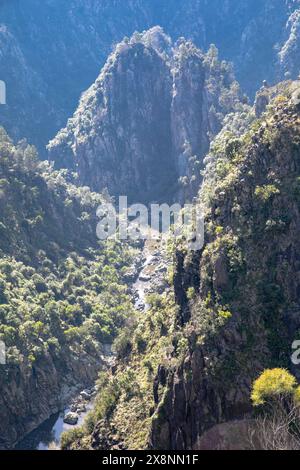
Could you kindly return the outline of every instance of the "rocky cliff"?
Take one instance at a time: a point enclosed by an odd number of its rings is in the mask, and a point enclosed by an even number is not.
[[[57,166],[72,168],[78,172],[80,184],[88,185],[94,190],[107,188],[111,195],[127,195],[130,201],[150,202],[155,200],[166,202],[181,194],[191,197],[196,194],[199,183],[203,156],[208,150],[211,137],[220,130],[225,115],[241,107],[239,87],[228,64],[218,61],[217,50],[213,47],[205,55],[191,43],[182,39],[175,43],[157,27],[140,34],[136,33],[131,39],[121,42],[110,57],[97,80],[83,96],[76,112],[67,125],[48,146],[50,160],[54,160]]]
[[[1,394],[0,402],[1,408],[0,443],[0,449],[10,449],[28,433],[35,429],[51,416],[62,410],[80,389],[89,386],[94,383],[101,368],[105,368],[105,362],[99,357],[92,357],[87,354],[80,357],[71,356],[66,360],[59,358],[54,358],[48,353],[31,367],[22,363],[18,366],[9,366],[0,372]]]
[[[141,31],[160,24],[173,39],[183,36],[193,41],[196,46],[207,50],[212,42],[219,48],[221,58],[234,63],[238,79],[246,93],[253,96],[263,79],[273,82],[287,72],[294,77],[300,72],[297,51],[299,47],[298,33],[299,0],[293,0],[196,0],[150,0],[46,0],[42,2],[35,0],[2,0],[0,5],[1,19],[1,46],[0,59],[1,79],[6,81],[8,93],[7,107],[1,107],[1,122],[15,139],[27,137],[44,152],[44,147],[63,125],[76,108],[79,95],[95,80],[113,45],[122,40],[124,36],[131,36],[136,30]]]
[[[292,12],[289,18],[287,23],[285,37],[285,41],[279,53],[279,64],[281,75],[287,78],[295,77],[299,75],[300,71],[300,56],[299,52],[300,44],[300,10],[299,8]]]
[[[292,369],[291,346],[299,332],[299,241],[297,235],[300,223],[298,194],[299,166],[300,82],[281,85],[281,93],[271,102],[268,112],[252,125],[247,133],[237,138],[221,133],[214,145],[207,160],[206,175],[199,199],[207,206],[206,214],[207,240],[202,253],[195,255],[187,254],[183,262],[178,254],[175,292],[180,305],[179,321],[188,330],[188,351],[179,367],[169,371],[165,392],[153,420],[150,443],[153,448],[196,449],[199,436],[215,424],[251,416],[250,394],[251,382],[264,368],[280,365]],[[192,299],[185,295],[191,287],[195,293]],[[218,324],[222,318],[225,322],[221,328]]]
[[[151,297],[149,311],[144,312],[126,344],[119,352],[118,364],[105,379],[94,415],[94,431],[83,428],[78,436],[66,436],[64,443],[67,448],[84,448],[107,449],[115,448],[198,449],[200,436],[220,423],[252,418],[250,397],[251,383],[263,369],[270,367],[286,367],[298,374],[291,361],[292,343],[299,335],[299,208],[300,143],[299,138],[300,114],[300,82],[287,82],[280,85],[280,94],[270,99],[269,107],[257,121],[254,110],[246,117],[240,114],[232,118],[215,140],[207,157],[203,184],[198,202],[204,209],[206,221],[206,236],[204,248],[198,252],[187,251],[186,247],[174,246],[175,265],[168,278],[170,288],[163,295]]]

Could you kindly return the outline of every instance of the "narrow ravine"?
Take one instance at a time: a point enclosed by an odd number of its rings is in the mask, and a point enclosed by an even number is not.
[[[97,385],[93,384],[90,388],[79,391],[77,395],[59,412],[53,415],[21,440],[15,447],[16,450],[51,450],[60,449],[60,441],[62,433],[70,429],[73,429],[82,425],[88,413],[93,410],[97,393]],[[137,271],[137,275],[133,283],[131,288],[134,305],[137,310],[146,312],[150,306],[147,303],[147,296],[153,293],[161,293],[165,290],[168,264],[165,258],[162,254],[162,242],[158,242],[151,240],[146,240],[141,257],[133,268]],[[107,369],[113,365],[114,357],[110,347],[107,344],[105,359]],[[65,423],[67,417],[71,418],[75,416],[76,424],[71,424]]]
[[[78,420],[76,425],[71,425],[64,422],[64,418],[68,413],[72,412],[72,404],[57,414],[53,415],[36,429],[29,434],[21,441],[15,447],[16,450],[54,450],[60,448],[60,440],[62,433],[68,430],[82,425],[88,412],[92,410],[94,406],[95,396],[91,395],[91,399],[88,401],[82,401],[82,406],[84,406],[85,411],[78,413]],[[79,396],[75,399],[78,400]]]
[[[34,430],[28,434],[15,445],[15,450],[51,450],[60,449],[60,441],[62,433],[70,429],[73,429],[82,425],[88,413],[93,410],[98,389],[97,384],[95,383],[90,386],[80,391],[72,398],[66,406],[62,408],[59,412],[54,414],[42,423]],[[110,344],[104,344],[105,354],[102,358],[103,364],[102,368],[108,369],[113,365],[114,359]],[[73,418],[75,424],[69,424],[70,418]]]

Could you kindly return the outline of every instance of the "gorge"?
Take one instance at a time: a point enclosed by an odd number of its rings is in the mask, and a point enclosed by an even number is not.
[[[300,330],[300,111],[299,48],[300,2],[296,0],[79,0],[11,0],[0,4],[0,71],[6,86],[6,104],[0,104],[0,340],[5,344],[6,364],[0,365],[0,449],[59,447],[64,450],[185,450],[268,447],[264,440],[249,441],[249,428],[271,422],[264,408],[266,399],[286,396],[296,407],[300,372],[291,358]],[[115,203],[121,195],[128,197],[128,203],[158,204],[189,203],[203,214],[205,230],[203,247],[193,251],[171,230],[154,240],[97,238],[98,206]],[[78,426],[62,429],[65,412],[75,413],[89,407],[90,413],[83,411]],[[288,429],[283,448],[300,448],[300,437]],[[262,395],[254,394],[255,382],[268,371]],[[94,387],[91,406],[77,398]]]

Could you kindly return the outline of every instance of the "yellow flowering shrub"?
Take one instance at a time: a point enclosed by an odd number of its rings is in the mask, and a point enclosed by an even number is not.
[[[284,369],[276,368],[274,369],[268,369],[263,372],[258,379],[254,382],[251,395],[251,398],[254,405],[255,406],[263,405],[267,398],[274,398],[283,395],[294,395],[297,384],[295,377],[286,370]],[[300,389],[297,393],[300,399]]]

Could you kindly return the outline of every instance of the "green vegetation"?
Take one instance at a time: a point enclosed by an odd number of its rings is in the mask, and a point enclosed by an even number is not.
[[[252,427],[252,435],[255,435],[255,439],[258,444],[260,449],[267,450],[300,450],[300,403],[299,398],[300,388],[297,384],[296,378],[285,369],[276,368],[266,370],[254,381],[252,391],[251,397],[253,405],[258,409],[256,413],[257,417],[255,423]]]
[[[187,292],[187,296],[188,300],[192,300],[195,295],[195,288],[191,287],[189,287]]]
[[[271,184],[270,185],[258,186],[256,187],[255,192],[255,196],[264,203],[268,201],[273,197],[276,195],[280,194],[280,192],[278,188],[275,185]]]
[[[250,384],[263,368],[268,370],[254,383],[252,397],[254,405],[262,405],[272,397],[292,396],[292,423],[286,424],[286,415],[283,411],[279,418],[286,428],[284,447],[294,445],[295,432],[289,428],[297,422],[298,404],[300,392],[295,379],[284,369],[290,359],[290,340],[286,322],[286,312],[298,310],[298,285],[295,273],[298,269],[299,238],[294,224],[299,223],[298,184],[300,165],[299,119],[294,108],[289,108],[287,100],[277,100],[275,104],[271,104],[261,119],[254,121],[253,112],[246,108],[240,111],[216,138],[206,161],[203,186],[200,192],[201,205],[204,209],[207,229],[204,249],[199,253],[190,253],[179,243],[169,245],[169,252],[177,261],[169,275],[169,282],[174,285],[178,305],[174,302],[172,289],[164,296],[151,295],[148,300],[151,309],[140,316],[134,327],[118,337],[115,344],[118,355],[117,368],[103,379],[96,409],[82,429],[83,436],[72,440],[66,435],[67,448],[91,448],[91,429],[101,436],[109,436],[127,449],[147,448],[150,435],[160,445],[170,445],[169,434],[175,439],[178,428],[189,429],[193,422],[184,412],[188,408],[191,415],[201,412],[210,426],[211,418],[206,409],[224,402],[228,409],[250,408]],[[193,400],[197,395],[204,396],[203,390],[213,391],[214,402]],[[170,411],[176,419],[177,430],[170,427],[168,418]],[[101,448],[112,444],[100,442],[96,445]],[[274,438],[275,448],[282,446]],[[239,124],[244,120],[248,124],[244,127]]]
[[[0,135],[0,211],[1,215],[0,228],[0,339],[6,344],[8,365],[25,363],[29,367],[38,360],[49,355],[53,358],[65,360],[72,353],[79,358],[82,352],[98,357],[101,350],[101,344],[111,343],[133,312],[132,305],[127,293],[122,274],[132,262],[135,250],[112,240],[100,243],[96,237],[96,209],[103,197],[92,193],[86,188],[78,188],[67,180],[73,177],[65,172],[53,171],[49,164],[38,160],[35,149],[23,142],[15,146],[2,129]]]
[[[153,382],[159,366],[170,366],[170,361],[176,364],[182,359],[189,341],[181,334],[176,338],[176,344],[172,344],[176,314],[176,308],[171,294],[160,296],[159,307],[156,301],[149,311],[141,313],[137,319],[136,326],[130,330],[125,330],[116,340],[114,346],[118,353],[118,367],[114,373],[102,373],[99,378],[98,385],[101,391],[97,398],[95,409],[91,412],[79,433],[68,432],[63,434],[62,443],[62,448],[91,448],[90,435],[97,423],[103,436],[110,436],[114,439],[124,444],[126,449],[142,449],[147,447],[151,423],[151,417],[155,408],[153,393]],[[163,387],[158,389],[158,400],[163,399]]]
[[[213,142],[204,173],[204,183],[200,193],[201,200],[206,210],[206,225],[208,233],[208,240],[202,255],[201,268],[201,281],[203,293],[211,295],[213,311],[217,305],[226,305],[229,312],[239,312],[240,331],[247,335],[249,342],[243,353],[252,355],[253,339],[248,330],[248,322],[254,321],[258,327],[261,318],[264,323],[264,339],[273,359],[269,359],[269,366],[279,365],[285,367],[289,361],[287,335],[283,322],[283,312],[297,301],[290,288],[281,280],[285,279],[294,284],[293,269],[289,263],[280,261],[280,246],[284,246],[288,236],[289,242],[298,251],[298,241],[293,235],[290,225],[298,219],[296,206],[299,206],[299,119],[288,99],[280,97],[271,101],[263,117],[254,121],[253,112],[249,111],[247,117],[239,112],[229,127],[226,123],[223,129]],[[280,87],[280,93],[289,96],[289,84],[284,84]],[[246,128],[240,124],[241,120],[249,123]]]

